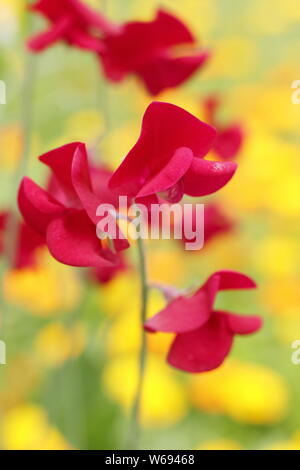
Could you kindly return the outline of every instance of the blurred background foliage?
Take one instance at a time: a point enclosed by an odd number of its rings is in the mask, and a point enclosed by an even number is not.
[[[235,229],[215,237],[198,253],[184,252],[181,243],[169,241],[148,243],[150,279],[182,287],[201,284],[216,269],[236,269],[253,276],[260,285],[256,293],[224,293],[217,299],[222,309],[263,315],[265,322],[263,330],[252,337],[237,339],[231,356],[219,370],[199,375],[188,375],[171,369],[163,360],[171,337],[159,334],[149,338],[149,357],[142,410],[143,430],[141,448],[188,449],[300,449],[300,367],[291,362],[291,342],[300,338],[300,252],[299,247],[300,175],[300,107],[291,103],[291,83],[299,77],[300,9],[298,0],[160,0],[96,0],[88,2],[114,20],[151,19],[160,4],[187,22],[204,46],[212,50],[212,58],[205,68],[180,89],[164,92],[158,98],[181,106],[201,118],[204,114],[203,101],[209,94],[218,95],[222,101],[219,118],[221,123],[236,122],[242,126],[246,138],[238,158],[239,170],[231,183],[211,198],[234,223]],[[43,249],[37,252],[37,267],[11,271],[1,259],[1,339],[7,343],[7,366],[0,366],[0,447],[8,449],[122,449],[127,427],[127,413],[136,385],[136,363],[139,344],[138,311],[138,279],[133,267],[103,285],[88,281],[85,271],[60,265]],[[131,78],[119,85],[109,84],[102,77],[99,64],[92,54],[58,45],[37,56],[30,56],[25,47],[25,39],[44,25],[43,20],[28,14],[23,0],[0,0],[0,79],[7,83],[7,104],[0,107],[0,197],[1,211],[15,206],[17,185],[23,173],[45,182],[46,172],[37,159],[41,153],[73,140],[82,140],[88,144],[92,158],[114,169],[135,142],[138,135],[141,117],[150,99],[136,79]],[[26,126],[31,131],[29,163],[22,163]],[[156,313],[164,303],[160,295],[153,291],[148,314]],[[27,85],[24,97],[24,80]]]

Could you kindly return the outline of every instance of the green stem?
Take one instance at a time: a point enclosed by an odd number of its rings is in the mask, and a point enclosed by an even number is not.
[[[132,450],[136,450],[138,446],[138,441],[140,433],[140,411],[142,396],[145,372],[147,349],[146,336],[143,326],[145,322],[146,318],[148,298],[148,288],[146,266],[146,260],[143,240],[140,236],[137,240],[137,243],[140,269],[141,289],[141,311],[140,316],[142,336],[141,341],[141,346],[139,358],[139,365],[137,389],[133,402],[131,413],[131,420],[128,441],[128,449]]]
[[[22,154],[17,168],[15,172],[12,191],[12,194],[17,194],[19,184],[26,171],[29,159],[30,153],[32,131],[33,115],[33,100],[36,71],[36,60],[31,54],[27,53],[22,91],[21,116],[22,139],[23,143]],[[18,218],[16,215],[16,201],[13,201],[11,209],[11,213],[8,222],[6,241],[6,256],[9,267],[14,264],[14,263],[18,232]]]

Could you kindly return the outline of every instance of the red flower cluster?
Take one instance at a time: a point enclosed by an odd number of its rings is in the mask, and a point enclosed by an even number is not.
[[[204,105],[208,122],[212,124],[217,130],[217,136],[214,145],[213,149],[221,160],[227,160],[236,158],[238,154],[241,149],[243,142],[244,135],[243,130],[240,124],[233,124],[226,126],[220,125],[217,119],[217,113],[220,106],[220,102],[216,96],[210,96],[205,100]]]
[[[96,236],[96,226],[99,219],[96,215],[97,206],[102,203],[116,203],[115,197],[110,193],[106,185],[107,172],[103,183],[103,170],[89,168],[85,145],[80,143],[71,143],[41,156],[40,160],[51,168],[53,175],[47,192],[28,178],[24,178],[20,187],[18,199],[20,210],[26,222],[36,231],[43,236],[52,255],[59,261],[68,265],[84,267],[92,266],[100,268],[109,267],[118,263],[118,252],[125,249],[129,246],[127,240],[119,236],[113,240],[113,250]]]
[[[143,82],[150,94],[155,95],[167,88],[178,86],[188,79],[191,75],[204,65],[209,56],[209,52],[201,50],[192,54],[178,55],[175,50],[177,46],[194,45],[196,41],[189,29],[176,17],[162,10],[158,11],[155,19],[149,22],[130,22],[123,25],[115,25],[97,12],[90,9],[78,0],[39,0],[30,8],[46,17],[51,23],[50,28],[29,40],[28,45],[33,52],[39,52],[61,40],[72,46],[90,50],[98,54],[107,78],[115,82],[119,82],[129,74],[135,74]]]
[[[153,102],[146,111],[143,120],[141,134],[137,142],[110,180],[109,187],[121,195],[126,195],[142,203],[158,202],[158,196],[172,203],[179,202],[185,194],[193,197],[208,195],[222,188],[232,177],[236,169],[237,164],[230,162],[222,162],[210,161],[203,159],[213,145],[216,133],[214,128],[202,122],[192,115],[181,108],[167,103],[159,102]]]
[[[259,330],[262,324],[261,319],[256,316],[243,316],[227,312],[214,310],[214,303],[218,291],[232,289],[250,289],[256,287],[255,283],[247,276],[233,271],[220,271],[215,273],[191,296],[180,296],[176,298],[164,309],[145,323],[145,328],[149,333],[160,332],[168,332],[176,334],[168,355],[168,363],[177,368],[189,372],[203,372],[219,367],[229,353],[233,343],[233,339],[236,334],[243,335],[249,334]]]

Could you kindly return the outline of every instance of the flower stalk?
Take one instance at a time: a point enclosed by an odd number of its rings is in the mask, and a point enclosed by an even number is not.
[[[128,449],[133,450],[137,449],[140,432],[140,413],[142,398],[146,364],[147,352],[146,334],[143,326],[146,320],[147,309],[149,289],[147,278],[146,257],[144,243],[142,238],[138,236],[137,242],[141,287],[141,309],[140,313],[141,329],[141,345],[139,357],[139,362],[138,379],[136,393],[134,398],[131,412],[128,442]]]

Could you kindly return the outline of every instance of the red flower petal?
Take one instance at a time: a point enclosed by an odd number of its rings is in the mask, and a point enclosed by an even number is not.
[[[192,165],[184,177],[184,192],[191,196],[198,197],[207,195],[217,191],[227,184],[229,180],[233,177],[237,167],[236,163],[228,162],[222,162],[210,161],[197,158],[194,158]]]
[[[54,43],[60,40],[64,37],[68,30],[70,26],[70,20],[66,15],[54,24],[46,31],[38,34],[30,39],[27,43],[30,50],[34,52],[40,52]]]
[[[47,244],[52,256],[62,263],[73,266],[82,267],[86,267],[90,266],[95,267],[109,267],[116,262],[116,257],[110,250],[104,250],[101,245],[101,241],[97,238],[94,224],[90,220],[84,211],[70,210],[65,215],[55,219],[49,225],[47,229]]]
[[[210,315],[210,310],[207,303],[207,298],[204,292],[202,292],[190,297],[180,297],[171,302],[166,308],[150,319],[145,322],[145,329],[149,332],[167,332],[182,333],[197,329],[207,321]]]
[[[220,276],[219,290],[242,289],[249,289],[257,287],[256,283],[248,276],[239,272],[230,270],[221,270],[216,272],[213,276]]]
[[[157,95],[162,91],[169,88],[175,87],[180,85],[190,78],[196,71],[204,65],[210,56],[209,52],[202,52],[197,55],[180,57],[159,56],[150,61],[149,61],[136,71],[137,75],[143,80],[150,94]]]
[[[261,328],[263,323],[261,318],[257,316],[248,316],[250,315],[244,316],[235,314],[227,313],[227,321],[229,328],[232,333],[242,335],[249,334],[253,333],[257,331]]]
[[[62,214],[66,209],[50,195],[31,180],[25,176],[21,183],[18,195],[18,202],[19,208],[25,220],[33,229],[42,234],[44,234],[49,223],[56,217]]]
[[[164,168],[144,185],[137,195],[137,197],[142,197],[147,196],[167,190],[171,188],[179,181],[186,172],[190,166],[192,162],[193,158],[193,154],[191,150],[187,148],[182,147],[177,149],[174,154]],[[182,198],[182,194],[179,200]]]
[[[228,329],[225,315],[220,313],[215,313],[206,324],[196,330],[185,333],[178,334],[171,346],[167,360],[174,367],[192,373],[198,373],[214,369],[221,365],[224,360],[229,353],[232,346],[233,339],[233,335]]]
[[[219,155],[219,157],[225,160],[228,160],[236,157],[237,154],[240,150],[243,140],[243,133],[241,127],[237,125],[233,126],[230,126],[218,132],[217,138],[214,147],[215,152]]]
[[[121,194],[135,196],[150,180],[164,169],[174,155],[175,150],[183,147],[188,148],[198,157],[203,157],[212,146],[215,136],[215,130],[210,126],[202,122],[181,108],[167,103],[159,102],[153,102],[147,109],[144,115],[141,134],[136,144],[129,153],[123,162],[111,178],[109,185],[111,189],[115,189]]]
[[[100,38],[94,37],[84,32],[79,29],[74,29],[74,30],[69,33],[68,32],[67,38],[68,42],[72,45],[78,46],[80,48],[96,52],[96,53],[100,53],[104,48],[104,46]]]
[[[71,173],[73,160],[76,149],[80,146],[85,146],[79,142],[74,142],[48,152],[39,157],[40,161],[41,161],[50,167],[55,177],[60,184],[61,188],[64,192],[68,201],[68,206],[76,208],[80,208],[78,197],[75,190],[74,190]]]
[[[96,215],[98,206],[102,203],[94,192],[93,192],[88,165],[87,154],[85,145],[79,144],[75,151],[72,163],[72,169],[71,169],[73,185],[81,202],[83,207],[86,211],[92,222],[96,225],[102,219]],[[129,248],[129,243],[122,235],[122,233],[118,227],[116,227],[117,230],[116,237],[113,241],[115,247],[117,251],[120,251]],[[113,225],[117,225],[116,221]],[[111,216],[112,220],[113,216]]]

